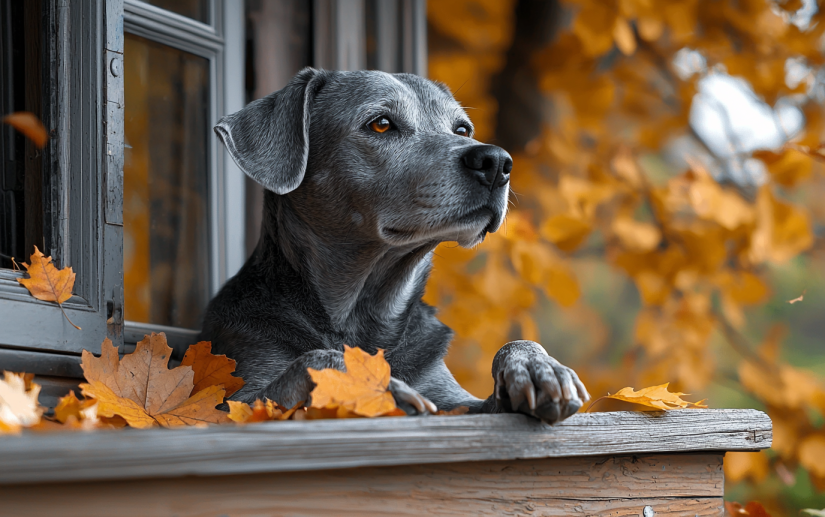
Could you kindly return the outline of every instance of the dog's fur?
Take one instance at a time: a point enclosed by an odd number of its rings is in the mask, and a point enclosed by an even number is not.
[[[421,300],[431,265],[432,250],[441,242],[454,241],[469,248],[500,227],[506,213],[511,159],[502,149],[472,140],[470,120],[445,86],[413,75],[376,72],[328,72],[308,68],[299,73],[285,88],[221,120],[215,129],[241,170],[266,188],[261,239],[249,260],[209,304],[201,338],[212,341],[214,351],[236,359],[246,385],[233,398],[246,401],[266,397],[288,406],[307,400],[313,386],[306,368],[343,368],[343,345],[357,346],[372,354],[382,348],[392,369],[391,392],[407,412],[429,412],[466,405],[474,412],[522,411],[552,423],[573,414],[590,397],[574,372],[548,356],[540,345],[525,340],[506,344],[496,355],[492,369],[497,389],[487,400],[476,399],[458,385],[443,361],[453,332],[435,318],[435,310]],[[393,128],[383,134],[370,129],[370,122],[381,117],[391,120]],[[455,134],[460,126],[467,128],[467,137]]]

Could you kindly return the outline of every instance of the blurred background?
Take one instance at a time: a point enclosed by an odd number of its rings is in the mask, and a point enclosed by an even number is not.
[[[219,36],[201,52],[191,43],[175,45],[128,25],[125,56],[126,142],[124,213],[127,330],[162,325],[169,336],[186,345],[197,330],[205,303],[256,246],[260,225],[262,188],[239,174],[205,126],[250,101],[280,89],[302,66],[418,73],[446,83],[473,118],[479,140],[500,145],[515,157],[510,212],[504,227],[473,251],[448,244],[439,247],[426,297],[457,335],[447,362],[463,386],[481,398],[492,393],[490,366],[495,352],[510,339],[525,338],[541,342],[553,356],[577,370],[593,396],[666,383],[713,407],[757,408],[768,412],[774,421],[774,447],[765,453],[729,453],[725,460],[728,499],[760,501],[775,515],[795,515],[798,508],[825,508],[825,292],[823,142],[825,89],[825,15],[814,0],[340,0],[154,1],[150,7],[131,0],[128,5],[188,27]],[[593,411],[634,408],[603,400]]]
[[[725,463],[728,500],[760,500],[775,515],[795,515],[800,508],[825,508],[825,432],[823,427],[825,364],[822,225],[825,196],[821,150],[825,89],[823,17],[816,2],[603,0],[539,1],[466,0],[428,3],[428,75],[449,85],[477,124],[479,139],[503,146],[515,156],[511,209],[506,226],[473,251],[441,245],[427,297],[458,335],[447,362],[462,384],[480,397],[491,393],[490,361],[503,342],[521,337],[540,341],[552,355],[577,370],[595,398],[626,386],[638,388],[669,382],[671,389],[691,394],[691,400],[707,398],[711,408],[750,407],[768,411],[774,422],[774,447],[765,453],[728,453]],[[619,409],[602,401],[593,410]]]

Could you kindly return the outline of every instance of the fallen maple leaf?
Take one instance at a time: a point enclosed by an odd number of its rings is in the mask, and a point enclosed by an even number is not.
[[[340,407],[359,416],[374,417],[393,412],[397,409],[393,396],[388,390],[390,379],[390,366],[384,358],[384,352],[380,348],[373,357],[359,348],[344,345],[344,360],[346,373],[333,369],[316,370],[308,367],[308,371],[316,386],[311,393],[312,402],[311,407],[318,409],[336,409]]]
[[[23,134],[28,138],[40,149],[44,148],[48,140],[48,132],[40,120],[33,114],[33,113],[25,112],[17,112],[7,115],[3,118],[2,122],[11,126]]]
[[[167,344],[165,334],[153,333],[138,343],[134,352],[118,359],[117,350],[108,338],[103,341],[100,359],[84,349],[82,356],[82,366],[87,383],[79,385],[85,397],[97,400],[98,414],[104,417],[121,416],[131,427],[146,428],[159,424],[166,427],[228,422],[227,414],[214,408],[223,401],[225,390],[222,386],[214,385],[201,390],[190,397],[194,387],[194,372],[191,366],[180,366],[170,370],[168,364],[172,350]]]
[[[108,422],[99,418],[97,413],[98,407],[96,401],[92,399],[79,400],[72,389],[68,394],[60,398],[54,412],[54,419],[68,429],[76,429],[89,430],[104,426],[110,426]],[[44,425],[39,430],[54,430],[53,426]],[[44,419],[43,423],[48,422]]]
[[[54,418],[59,422],[65,424],[72,416],[78,420],[81,418],[81,408],[83,403],[84,402],[77,398],[73,390],[71,390],[68,394],[60,398],[54,410]]]
[[[203,341],[188,347],[180,366],[191,366],[194,372],[194,386],[191,395],[214,385],[222,385],[226,391],[225,396],[229,397],[245,385],[243,379],[230,375],[235,371],[236,361],[223,355],[212,355],[211,350],[211,342]]]
[[[227,402],[230,408],[229,419],[237,423],[241,424],[275,420],[289,420],[303,404],[302,401],[292,408],[288,409],[268,399],[265,403],[257,398],[252,407],[244,402],[232,401]]]
[[[72,296],[72,290],[76,276],[71,267],[65,267],[59,271],[53,264],[51,257],[46,257],[35,245],[35,251],[30,258],[30,264],[22,263],[31,278],[17,279],[20,284],[27,288],[34,297],[44,301],[57,303],[69,323],[77,329],[82,329],[70,321],[61,304]]]
[[[30,427],[39,423],[44,409],[38,405],[38,398],[41,387],[31,381],[28,388],[26,374],[18,374],[4,371],[4,379],[0,380],[0,434],[7,433],[18,433],[24,427]]]
[[[701,408],[707,408],[707,405],[703,405],[704,400],[696,402],[690,402],[680,399],[686,393],[670,392],[667,389],[669,382],[662,385],[645,388],[635,391],[630,387],[626,387],[611,395],[611,394],[598,398],[588,407],[588,411],[597,402],[604,399],[610,399],[624,401],[664,410],[681,409],[690,407]]]

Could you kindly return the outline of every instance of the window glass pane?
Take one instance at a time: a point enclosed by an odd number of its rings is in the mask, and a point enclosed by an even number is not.
[[[0,268],[13,268],[12,257],[19,263],[27,261],[35,245],[48,255],[51,251],[44,242],[42,188],[42,151],[20,133],[3,123],[0,127]],[[41,36],[41,2],[21,2],[14,0],[0,0],[0,116],[19,111],[29,111],[41,118],[40,40]]]
[[[210,23],[209,16],[209,0],[143,0],[148,3],[164,9],[193,19],[205,23]]]
[[[203,311],[208,301],[208,195],[209,64],[207,59],[127,33],[125,41],[125,96],[124,243],[125,316],[126,320],[199,329]]]

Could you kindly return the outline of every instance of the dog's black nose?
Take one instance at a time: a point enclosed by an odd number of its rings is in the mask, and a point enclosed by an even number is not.
[[[473,147],[462,156],[462,160],[465,166],[478,182],[492,190],[497,187],[503,186],[508,182],[513,163],[509,154],[501,148],[491,145],[482,145]]]

